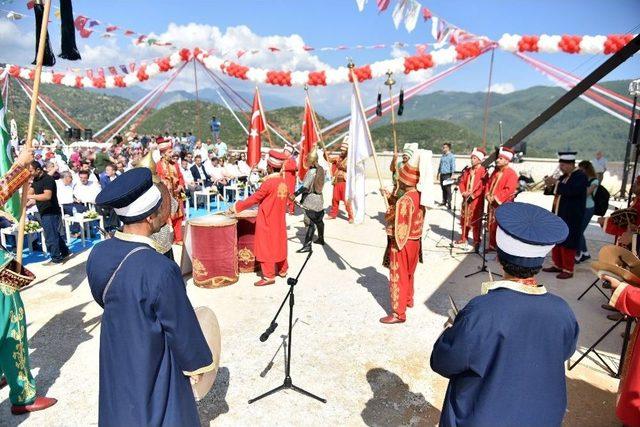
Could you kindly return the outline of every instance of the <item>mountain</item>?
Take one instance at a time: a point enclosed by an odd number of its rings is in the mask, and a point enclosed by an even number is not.
[[[423,147],[438,150],[441,143],[447,141],[452,142],[456,152],[465,152],[472,146],[481,144],[485,97],[485,93],[449,92],[439,91],[414,97],[406,102],[403,116],[398,117],[399,122],[397,127],[400,148],[406,142],[419,142]],[[628,133],[628,125],[581,100],[576,100],[527,138],[529,156],[554,157],[558,150],[569,148],[578,150],[580,158],[590,158],[597,149],[604,149],[609,160],[622,160]],[[151,112],[139,128],[143,132],[156,133],[193,131],[206,139],[210,134],[208,122],[213,114],[222,121],[224,139],[233,146],[239,147],[245,144],[246,134],[226,107],[222,106],[215,89],[205,88],[199,92],[201,101],[197,107],[192,93],[185,91],[167,92],[156,109]],[[105,90],[82,90],[56,85],[42,85],[42,93],[54,100],[62,109],[83,125],[96,131],[119,115],[147,92],[139,87]],[[498,121],[502,121],[504,141],[537,116],[565,92],[555,87],[537,86],[507,94],[491,94],[487,144],[490,148],[499,144]],[[288,103],[282,98],[274,97],[267,101],[268,94],[263,93],[263,101],[268,118],[279,126],[294,140],[298,140],[303,109],[299,107],[275,107]],[[20,131],[25,133],[29,103],[15,81],[11,80],[8,106],[10,118],[16,116]],[[372,133],[377,147],[390,149],[392,145],[389,118],[385,117],[373,126]],[[628,81],[612,81],[601,85],[627,96]],[[42,119],[36,118],[36,130],[48,129]],[[272,144],[282,146],[276,136],[272,134]],[[244,126],[249,118],[237,112]],[[321,127],[329,123],[327,119],[319,117]],[[251,101],[252,93],[242,93],[246,100]],[[199,109],[200,123],[196,126],[196,109]],[[64,127],[53,120],[58,129]]]
[[[570,148],[579,151],[580,158],[591,158],[597,150],[604,149],[609,160],[619,160],[623,158],[628,135],[628,124],[601,111],[581,99],[577,99],[527,138],[528,155],[536,157],[553,157],[558,150]],[[498,122],[503,121],[503,136],[505,141],[537,116],[566,92],[556,87],[537,86],[507,94],[492,94],[490,100],[490,111],[487,132],[487,145],[491,147],[499,144]],[[485,93],[445,92],[440,91],[413,97],[406,102],[403,116],[399,117],[400,123],[429,118],[443,120],[457,124],[469,130],[475,135],[481,137],[484,115]],[[628,81],[614,81],[601,84],[610,89],[627,96]],[[417,140],[427,137],[424,130],[417,129],[413,137]],[[386,117],[381,120],[377,126],[387,125],[390,120]]]

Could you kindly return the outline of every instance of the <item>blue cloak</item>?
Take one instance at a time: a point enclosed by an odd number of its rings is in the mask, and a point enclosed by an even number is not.
[[[553,212],[565,221],[569,229],[569,233],[565,241],[558,245],[572,249],[578,249],[583,231],[583,220],[586,208],[586,193],[589,181],[585,173],[579,169],[575,169],[568,177],[564,176],[562,177],[555,188],[555,194],[559,196],[558,203],[554,205]]]
[[[99,426],[199,426],[200,422],[189,378],[183,373],[211,370],[212,356],[186,294],[185,285],[177,264],[151,248],[151,243],[146,244],[144,237],[138,236],[137,242],[112,238],[100,243],[92,250],[87,263],[88,280],[94,298],[104,309],[101,326],[100,349]],[[111,276],[125,256],[135,247],[144,247],[126,260],[114,278],[103,301],[103,293]]]
[[[431,369],[450,380],[442,410],[440,426],[455,426],[494,427],[499,426],[540,427],[561,425],[567,405],[564,363],[575,351],[578,334],[578,325],[573,313],[565,301],[549,293],[531,295],[518,290],[519,284],[505,281],[501,283],[510,288],[498,288],[471,300],[455,319],[453,326],[445,330],[434,345],[431,357]]]

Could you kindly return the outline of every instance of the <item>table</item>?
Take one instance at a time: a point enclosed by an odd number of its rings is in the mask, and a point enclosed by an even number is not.
[[[33,243],[37,237],[38,233],[40,235],[42,250],[46,255],[47,251],[44,233],[42,228],[39,229],[30,233],[24,233],[27,238],[29,251],[33,252]],[[6,236],[10,235],[14,235],[17,243],[18,235],[18,227],[8,227],[2,229],[0,235],[0,241],[5,248],[7,245],[6,240]]]
[[[194,198],[194,207],[197,211],[198,205],[198,197],[204,197],[206,200],[206,206],[207,212],[211,212],[210,200],[212,196],[215,198],[216,204],[216,209],[220,209],[220,201],[217,192],[212,192],[208,189],[204,189],[193,192]]]
[[[230,190],[234,193],[234,201],[236,201],[240,199],[240,194],[242,189],[244,188],[245,192],[245,198],[247,195],[247,186],[241,187],[239,187],[237,183],[235,184],[228,185],[224,187],[224,201],[228,200],[228,199],[227,195]]]
[[[76,216],[64,216],[63,220],[64,220],[66,236],[67,243],[69,244],[71,239],[70,226],[71,224],[76,223],[81,226],[81,239],[83,247],[86,246],[86,234],[90,234],[90,230],[87,229],[87,225],[93,222],[98,221],[101,229],[104,229],[104,220],[102,216],[98,216],[97,218],[85,218],[81,213]],[[102,233],[98,233],[102,241]]]

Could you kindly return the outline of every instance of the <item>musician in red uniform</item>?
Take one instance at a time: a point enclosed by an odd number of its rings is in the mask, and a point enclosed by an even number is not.
[[[495,211],[500,205],[510,202],[514,200],[518,184],[518,178],[517,174],[509,165],[515,153],[509,148],[505,147],[500,147],[496,161],[496,166],[487,183],[485,189],[485,197],[488,203],[488,218],[489,240],[488,251],[495,251],[497,246],[496,240],[497,224],[495,218]]]
[[[621,226],[619,221],[612,220],[612,216],[603,217],[599,217],[597,221],[602,227],[605,233],[615,236],[617,244],[621,246],[629,246],[631,243],[631,238],[632,234],[637,232],[640,228],[640,176],[638,175],[632,188],[633,195],[634,197],[629,207],[623,211],[631,213],[627,217],[627,221],[623,221],[627,226]],[[636,215],[632,215],[633,211],[635,211]]]
[[[456,243],[463,244],[467,244],[469,231],[472,230],[474,245],[474,249],[478,251],[480,243],[480,231],[482,219],[481,219],[484,212],[484,197],[486,181],[486,170],[481,164],[486,156],[486,151],[481,147],[475,147],[471,154],[471,166],[466,168],[463,172],[459,182],[459,188],[462,198],[462,206],[460,219],[462,230],[461,239]]]
[[[396,196],[400,196],[395,203],[395,208],[387,211],[392,214],[387,217],[387,231],[391,238],[387,254],[389,266],[389,285],[392,313],[380,319],[381,323],[389,324],[402,323],[406,321],[406,307],[413,307],[414,285],[414,273],[421,256],[421,241],[425,210],[420,204],[420,194],[416,188],[420,175],[419,165],[420,151],[416,151],[411,158],[399,171],[396,195],[385,194],[391,203]]]
[[[294,153],[294,149],[291,145],[286,145],[284,149],[286,155],[288,156],[283,165],[282,169],[284,174],[284,178],[288,188],[289,193],[292,194],[295,192],[297,169],[298,171],[297,163],[293,155]],[[288,199],[287,204],[289,214],[294,214],[295,206],[294,202]]]
[[[267,170],[269,174],[265,177],[264,181],[257,191],[248,198],[237,202],[228,209],[232,213],[240,212],[258,203],[258,214],[256,219],[255,236],[255,245],[254,249],[256,260],[260,265],[263,278],[256,282],[254,286],[264,286],[274,284],[276,273],[281,277],[285,277],[288,269],[287,256],[286,213],[289,192],[285,180],[280,172],[287,157],[283,151],[271,149],[267,162]]]
[[[327,161],[331,163],[331,167],[333,188],[332,206],[327,219],[334,219],[338,216],[340,200],[344,203],[348,216],[349,223],[353,223],[354,221],[353,213],[349,202],[346,198],[346,186],[347,164],[347,159],[348,143],[345,137],[345,139],[340,146],[340,155],[336,157],[325,157]]]
[[[182,244],[182,223],[184,216],[184,206],[183,202],[185,189],[185,182],[179,166],[179,156],[174,155],[171,142],[166,141],[162,138],[157,138],[158,148],[162,156],[160,160],[156,165],[156,172],[158,176],[168,189],[171,195],[178,203],[177,210],[171,214],[171,220],[174,233],[174,243]]]

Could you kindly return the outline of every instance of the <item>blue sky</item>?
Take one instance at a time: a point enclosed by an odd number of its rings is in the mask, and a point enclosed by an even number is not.
[[[246,26],[257,36],[290,36],[296,34],[303,38],[306,44],[317,47],[321,46],[390,43],[397,41],[412,43],[432,42],[429,25],[420,20],[413,33],[407,33],[402,26],[396,31],[391,20],[391,7],[384,13],[377,13],[374,0],[370,0],[362,13],[358,11],[354,0],[237,0],[233,1],[173,0],[140,1],[124,0],[92,1],[76,0],[74,6],[76,13],[131,29],[140,33],[164,34],[170,24],[186,25],[193,22],[218,27],[223,34],[228,27]],[[505,0],[475,1],[447,0],[420,0],[432,12],[471,32],[498,40],[503,33],[534,34],[583,34],[588,35],[622,33],[632,30],[637,33],[640,27],[640,0],[595,1],[591,0],[539,0],[535,1]],[[548,80],[512,55],[505,52],[496,52],[494,83],[507,83],[518,89],[541,84],[549,85]],[[111,60],[118,51],[124,64],[130,57],[130,40],[122,35],[115,41],[107,42],[95,36],[79,42],[80,49],[91,60],[75,67],[108,65],[112,63],[99,64],[99,59]],[[434,89],[473,91],[486,90],[489,56],[486,55],[440,83]],[[4,48],[11,40],[0,30],[0,62],[25,62],[24,50],[30,57],[28,33],[33,31],[33,21],[23,2],[3,5],[0,9],[28,13],[29,17],[16,24],[22,35],[21,52]],[[605,60],[605,56],[587,56],[558,53],[551,55],[536,55],[541,59],[582,76],[587,74]],[[314,52],[316,60],[334,66],[344,65],[346,55],[352,56],[358,65],[389,58],[391,49],[370,51]],[[637,55],[608,76],[607,80],[640,77],[640,60]],[[151,58],[159,55],[156,51],[138,52],[135,58]],[[287,88],[267,88],[272,92],[289,96]],[[374,91],[381,82],[373,82],[365,90]],[[55,30],[52,34],[55,47],[57,35]],[[98,49],[104,44],[104,52]]]

